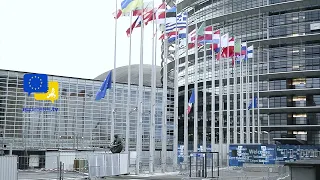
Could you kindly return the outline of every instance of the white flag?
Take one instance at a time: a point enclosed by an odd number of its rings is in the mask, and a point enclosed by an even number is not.
[[[221,37],[221,47],[223,48],[228,47],[229,39],[229,34],[228,33],[222,36]]]

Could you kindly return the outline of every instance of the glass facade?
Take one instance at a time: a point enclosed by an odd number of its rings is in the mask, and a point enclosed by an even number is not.
[[[120,137],[125,138],[126,126],[130,126],[129,137],[129,150],[135,150],[136,144],[137,107],[138,99],[138,86],[131,84],[130,111],[130,123],[126,125],[126,115],[128,96],[128,88],[127,84],[115,84],[107,93],[105,98],[99,101],[95,101],[95,96],[103,82],[95,80],[53,76],[49,75],[49,81],[59,81],[59,99],[53,103],[50,101],[41,101],[35,100],[33,93],[29,96],[23,89],[23,75],[26,73],[0,70],[0,144],[8,145],[12,145],[13,149],[55,149],[59,148],[66,149],[91,149],[110,145],[112,103],[113,91],[116,91],[114,118],[114,133],[120,135]],[[149,149],[149,145],[151,106],[151,87],[143,87],[143,124],[142,141],[143,149]],[[155,138],[156,144],[156,148],[161,148],[162,108],[162,88],[156,88],[156,134]],[[169,111],[167,116],[168,140],[168,147],[172,149],[173,129],[173,115]],[[168,89],[168,97],[172,92]],[[168,98],[168,104],[173,100]]]
[[[254,95],[259,94],[259,106],[260,118],[256,113],[254,121],[250,112],[250,128],[253,122],[257,127],[259,119],[261,126],[261,143],[274,143],[274,138],[293,137],[304,140],[308,144],[320,144],[320,135],[318,130],[320,126],[320,49],[320,43],[319,38],[307,38],[320,33],[320,28],[313,28],[314,24],[320,21],[320,6],[312,0],[308,5],[286,0],[214,0],[200,1],[182,0],[177,4],[178,11],[188,11],[189,33],[194,29],[196,22],[199,27],[202,22],[206,22],[206,26],[212,25],[215,30],[219,29],[222,34],[228,33],[236,38],[240,38],[243,42],[247,41],[248,46],[254,45],[254,58],[243,64],[245,69],[248,65],[248,71],[245,75],[244,81],[249,78],[248,83],[244,83],[243,91],[249,90],[250,94],[248,99],[244,95],[244,102],[237,98],[238,129],[240,124],[239,109],[241,102],[246,109],[253,96],[251,90],[254,85]],[[216,96],[215,109],[216,118],[215,122],[216,132],[218,132],[219,123],[218,114],[219,106],[223,105],[223,114],[224,144],[226,140],[226,134],[227,128],[226,118],[227,101],[226,96],[227,87],[232,95],[237,88],[239,94],[240,84],[234,85],[233,80],[236,74],[240,73],[239,66],[233,67],[230,61],[230,69],[227,69],[227,61],[223,62],[222,73],[219,69],[219,62],[214,60],[209,52],[206,63],[203,57],[204,51],[200,49],[198,55],[198,68],[194,64],[194,49],[189,49],[189,62],[188,73],[185,68],[185,41],[180,40],[180,53],[178,80],[180,99],[184,98],[185,75],[188,74],[189,93],[188,99],[191,94],[191,90],[195,81],[199,81],[198,114],[199,120],[198,137],[198,142],[202,142],[203,93],[207,92],[207,140],[211,141],[211,94],[213,88]],[[214,74],[217,81],[221,73],[223,80],[223,104],[219,104],[219,93],[218,80],[213,87],[211,81]],[[230,106],[231,144],[233,141],[233,113],[233,94],[230,100]],[[189,142],[193,141],[193,110],[189,116]],[[183,144],[183,121],[179,121],[179,142]],[[184,103],[179,103],[179,115],[183,120],[184,108]],[[228,87],[225,80],[229,74],[231,83]],[[207,83],[207,89],[203,90],[202,83],[205,79]],[[216,63],[215,69],[212,74],[212,63]],[[198,73],[198,79],[194,79],[196,69]],[[169,67],[174,67],[174,62],[170,62]],[[169,71],[169,75],[174,77],[173,71]],[[218,134],[216,134],[216,144],[218,141]],[[259,74],[259,82],[257,82],[257,74]],[[245,119],[243,127],[247,126]],[[252,76],[256,77],[252,83]],[[204,74],[204,68],[206,68],[206,74]]]

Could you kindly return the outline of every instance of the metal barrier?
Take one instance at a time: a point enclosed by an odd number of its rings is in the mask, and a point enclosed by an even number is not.
[[[128,154],[123,153],[119,154],[112,154],[106,153],[108,154],[103,154],[99,153],[101,154],[92,154],[88,155],[89,174],[89,178],[98,178],[111,176],[128,174],[129,172],[128,165],[129,167],[128,161],[129,159]]]
[[[18,179],[17,166],[17,156],[0,156],[0,180],[16,180]]]
[[[219,152],[194,152],[189,154],[189,167],[190,165],[189,172],[189,177],[195,177],[214,178],[218,178],[219,176]]]
[[[208,155],[206,161],[203,154],[201,158],[201,153],[197,152],[198,156],[190,156],[186,157],[187,161],[185,161],[179,164],[180,171],[179,175],[183,176],[182,180],[183,179],[206,178],[224,180],[236,179],[239,180],[253,179],[258,180],[287,180],[290,176],[289,168],[280,164],[275,165],[253,164],[247,163],[242,166],[244,167],[232,167],[227,165],[228,159],[218,159],[219,155],[213,155],[214,159]],[[212,158],[214,163],[212,167]],[[191,157],[191,163],[189,162]]]

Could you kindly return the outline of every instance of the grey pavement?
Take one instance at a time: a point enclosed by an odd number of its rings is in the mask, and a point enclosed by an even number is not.
[[[222,169],[219,174],[220,175],[219,180],[237,180],[241,179],[260,180],[264,178],[275,179],[279,179],[278,173],[264,172],[250,172],[241,170],[231,169]],[[199,179],[211,179],[209,178],[201,178],[193,177],[189,178],[189,173],[182,175],[177,174],[179,173],[166,173],[162,174],[158,173],[154,175],[140,174],[142,175],[122,175],[118,176],[101,178],[96,180],[104,180],[102,179],[111,180],[117,180],[121,179],[132,180],[139,180],[143,179],[152,180],[176,180]],[[20,171],[18,175],[19,180],[59,180],[58,176],[58,172],[54,172],[42,171]],[[79,173],[73,172],[66,172],[63,174],[64,180],[83,180],[87,178],[87,176]],[[216,171],[214,175],[217,176]],[[210,174],[207,175],[210,176]]]
[[[59,180],[58,176],[58,172],[37,171],[36,171],[23,171],[18,173],[18,180]],[[62,180],[80,180],[85,178],[87,176],[78,173],[72,172],[67,172],[63,174],[64,179]]]

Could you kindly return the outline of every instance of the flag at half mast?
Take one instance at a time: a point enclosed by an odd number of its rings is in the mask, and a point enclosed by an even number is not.
[[[106,94],[107,89],[111,89],[112,79],[112,71],[110,71],[107,76],[99,90],[97,94],[96,95],[95,101],[96,100],[100,100],[104,98]]]
[[[195,97],[194,90],[193,88],[191,96],[189,100],[188,106],[188,110],[187,114],[189,114],[191,112],[192,106],[195,102]]]

